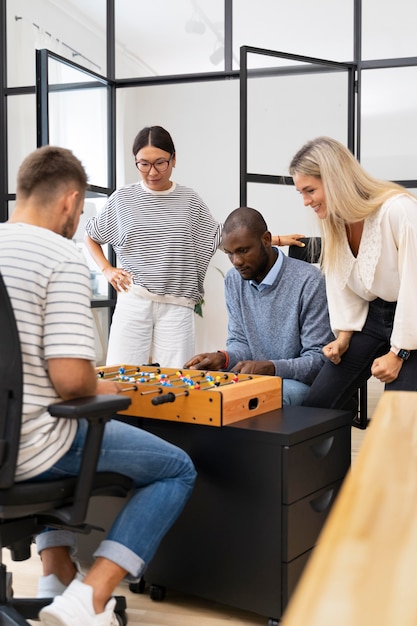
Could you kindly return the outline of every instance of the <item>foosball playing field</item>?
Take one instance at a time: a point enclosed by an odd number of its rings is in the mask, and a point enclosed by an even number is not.
[[[122,414],[151,418],[216,426],[222,426],[280,408],[282,404],[282,383],[280,377],[270,376],[236,374],[232,372],[220,372],[166,368],[155,366],[144,366],[122,365],[96,368],[98,378],[116,381],[122,385],[122,393],[126,393],[133,399],[130,407]]]

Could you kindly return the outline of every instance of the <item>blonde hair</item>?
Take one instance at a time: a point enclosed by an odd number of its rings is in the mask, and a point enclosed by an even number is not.
[[[321,178],[326,202],[327,215],[320,223],[323,236],[322,265],[325,270],[332,266],[337,266],[340,259],[338,252],[339,244],[345,238],[346,226],[364,220],[378,210],[383,203],[390,197],[403,193],[415,197],[403,187],[395,183],[374,178],[364,170],[357,160],[343,144],[329,137],[318,137],[304,145],[293,158],[290,164],[289,171],[291,175],[299,174]]]

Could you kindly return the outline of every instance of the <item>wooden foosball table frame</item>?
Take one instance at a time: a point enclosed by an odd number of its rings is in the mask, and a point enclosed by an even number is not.
[[[220,427],[249,417],[253,417],[282,407],[282,383],[281,378],[274,376],[249,375],[226,372],[165,368],[157,366],[143,366],[125,365],[96,368],[97,374],[99,378],[117,381],[122,387],[122,392],[128,394],[132,401],[130,407],[122,414]]]

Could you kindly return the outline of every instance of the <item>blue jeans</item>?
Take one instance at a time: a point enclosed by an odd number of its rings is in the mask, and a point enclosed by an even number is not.
[[[183,450],[143,430],[118,421],[112,420],[106,424],[97,471],[110,471],[122,474],[132,478],[135,487],[134,492],[116,518],[106,538],[99,546],[94,555],[107,558],[127,570],[133,579],[138,579],[153,556],[162,538],[178,517],[190,495],[194,484],[196,473],[192,461]],[[81,420],[73,443],[69,451],[49,470],[38,476],[34,480],[48,481],[78,474],[87,430],[87,420]],[[38,536],[36,541],[38,552],[45,548],[65,545],[74,549],[75,541],[73,533],[65,530],[51,530]]]
[[[293,379],[282,379],[282,402],[283,406],[292,405],[302,405],[304,400],[307,395],[309,391],[310,387],[304,383]]]
[[[354,403],[353,399],[357,391],[371,376],[371,367],[374,359],[387,353],[390,349],[390,340],[396,307],[396,303],[386,302],[378,298],[370,303],[368,315],[362,331],[353,333],[349,347],[343,356],[340,363],[336,365],[327,360],[314,381],[302,405],[324,408],[352,409]],[[385,385],[385,391],[401,390],[410,391],[417,391],[417,351],[413,350],[408,360],[404,362],[396,380]],[[408,346],[399,346],[405,348]]]

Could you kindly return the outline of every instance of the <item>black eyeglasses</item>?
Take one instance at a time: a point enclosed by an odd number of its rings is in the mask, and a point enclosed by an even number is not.
[[[140,172],[145,173],[149,173],[153,167],[159,173],[163,173],[167,170],[170,163],[173,157],[173,155],[168,159],[159,159],[154,162],[142,161],[136,161],[135,163],[136,167]]]

